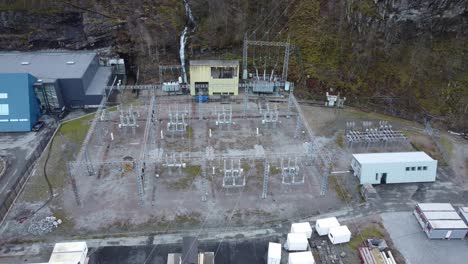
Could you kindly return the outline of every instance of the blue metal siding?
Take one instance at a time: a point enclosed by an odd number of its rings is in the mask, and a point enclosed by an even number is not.
[[[102,95],[86,95],[85,100],[86,105],[100,105],[101,102],[103,97]]]
[[[60,79],[58,81],[60,88],[64,104],[71,107],[79,107],[85,105],[85,92],[83,88],[83,83],[81,79]]]
[[[31,126],[30,129],[36,124],[39,119],[41,115],[40,106],[40,104],[35,94],[34,90],[33,85],[37,80],[37,78],[31,75],[28,75],[28,85],[29,101],[30,121]]]
[[[0,74],[0,93],[8,93],[8,98],[4,99],[0,99],[0,104],[9,104],[9,115],[4,115],[0,116],[0,132],[17,132],[30,131],[33,125],[36,123],[39,116],[39,109],[32,85],[36,79],[31,75],[23,73],[15,73],[11,74]]]

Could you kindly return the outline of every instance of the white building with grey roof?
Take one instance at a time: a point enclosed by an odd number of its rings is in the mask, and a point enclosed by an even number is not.
[[[418,222],[429,239],[464,239],[468,231],[468,225],[465,223],[452,205],[448,203],[418,203],[413,212]]]
[[[390,153],[373,153],[353,154],[351,165],[354,175],[359,178],[360,184],[379,184],[402,183],[427,182],[434,182],[436,179],[437,161],[432,158],[424,152],[392,152]]]

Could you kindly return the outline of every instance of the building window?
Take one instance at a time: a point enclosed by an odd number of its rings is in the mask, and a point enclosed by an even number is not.
[[[8,93],[0,93],[0,99],[8,99]]]
[[[376,173],[375,179],[377,182],[378,178],[378,173]]]
[[[0,119],[0,122],[9,122],[9,120],[7,119]]]
[[[412,167],[411,170],[414,171],[416,170],[416,167]]]
[[[427,170],[427,166],[423,166],[423,170]]]
[[[231,79],[235,77],[236,77],[237,73],[236,68],[232,67],[211,67],[211,77],[214,79]]]
[[[9,105],[7,104],[0,104],[0,115],[9,115]]]
[[[41,106],[42,109],[46,110],[50,110],[59,109],[60,107],[54,84],[52,83],[42,83],[34,86],[35,91],[36,95],[40,102]]]
[[[423,167],[419,166],[417,168],[418,171],[422,170],[422,168]]]
[[[410,167],[406,167],[406,171],[410,171]]]

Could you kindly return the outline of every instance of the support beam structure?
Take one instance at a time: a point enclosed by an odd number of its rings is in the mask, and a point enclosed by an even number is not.
[[[267,198],[268,190],[269,177],[270,171],[270,166],[266,158],[264,161],[264,166],[263,183],[263,189],[262,196],[260,196],[264,199]]]
[[[282,79],[283,81],[287,80],[288,68],[289,58],[291,47],[289,40],[289,38],[287,42],[277,42],[265,41],[249,40],[247,39],[247,35],[245,35],[243,46],[243,52],[242,77],[244,80],[248,79],[248,50],[249,46],[280,47],[284,47],[283,69],[282,74]]]

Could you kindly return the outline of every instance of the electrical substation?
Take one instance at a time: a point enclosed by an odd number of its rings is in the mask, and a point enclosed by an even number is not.
[[[190,64],[191,75],[198,70],[196,83],[184,83],[177,77],[181,72],[181,67],[174,65],[161,65],[159,73],[160,83],[153,85],[115,85],[106,87],[106,93],[75,160],[68,162],[68,172],[73,191],[65,202],[65,207],[77,207],[72,211],[94,215],[96,210],[110,206],[124,208],[130,213],[142,211],[149,212],[141,218],[158,217],[172,219],[178,215],[196,213],[203,217],[205,211],[214,208],[222,212],[235,207],[270,215],[281,209],[291,216],[302,208],[306,212],[328,206],[317,201],[317,206],[310,206],[311,202],[327,193],[328,175],[331,169],[331,160],[323,167],[324,153],[323,147],[315,146],[313,134],[293,93],[294,85],[286,80],[290,46],[288,42],[266,42],[245,40],[241,75],[238,62],[230,61],[195,61]],[[276,56],[261,55],[256,60],[253,48],[248,50],[249,46],[260,48],[267,46]],[[106,101],[113,94],[117,94],[115,102]],[[112,202],[119,198],[118,206]],[[331,200],[338,199],[333,195]]]

